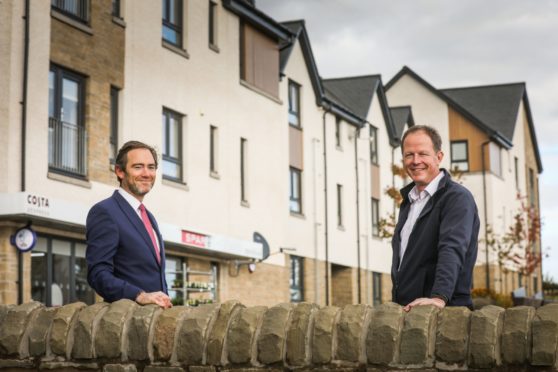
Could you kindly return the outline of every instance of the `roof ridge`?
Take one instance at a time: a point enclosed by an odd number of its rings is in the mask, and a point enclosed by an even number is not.
[[[367,78],[380,78],[381,80],[381,74],[369,74],[367,75],[361,75],[344,77],[328,78],[326,79],[322,78],[322,81],[344,80],[349,80]]]
[[[396,109],[405,108],[409,108],[409,109],[413,107],[410,105],[399,105],[397,106],[389,106],[390,109]]]
[[[492,88],[509,86],[520,85],[524,87],[526,86],[526,82],[515,82],[513,83],[504,83],[496,84],[480,85],[472,86],[460,87],[446,88],[438,89],[442,91],[460,90],[471,89],[488,88]]]
[[[294,20],[282,21],[278,23],[284,24],[297,23],[305,24],[305,20],[303,19],[296,19]]]

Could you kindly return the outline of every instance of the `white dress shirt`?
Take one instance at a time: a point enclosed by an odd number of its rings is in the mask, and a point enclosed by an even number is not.
[[[444,176],[444,172],[442,170],[426,187],[423,191],[419,193],[416,185],[413,187],[408,196],[411,203],[410,210],[406,221],[401,231],[400,236],[401,243],[400,244],[400,255],[399,268],[408,245],[409,238],[416,222],[422,211],[427,203],[437,190],[440,181]]]
[[[131,194],[121,187],[117,190],[123,198],[127,201],[135,212],[142,223],[143,225],[143,221],[141,217],[140,206],[142,203]],[[157,233],[154,231],[155,232],[154,236],[157,243],[157,246],[160,247],[160,244]]]

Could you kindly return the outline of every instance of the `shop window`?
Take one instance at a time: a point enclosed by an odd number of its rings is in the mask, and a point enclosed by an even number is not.
[[[462,140],[460,141],[451,141],[451,169],[457,169],[463,172],[469,172],[468,145],[468,140]]]
[[[290,256],[290,294],[291,302],[299,302],[303,301],[303,258],[296,256]]]
[[[95,293],[87,282],[87,266],[85,257],[86,245],[80,242],[48,237],[39,237],[36,248],[31,252],[31,288],[33,300],[39,301],[48,306],[59,306],[77,301],[81,301],[87,304],[93,304],[95,300]]]

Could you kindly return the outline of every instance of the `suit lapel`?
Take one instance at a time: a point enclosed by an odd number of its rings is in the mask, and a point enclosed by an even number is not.
[[[143,223],[140,218],[128,202],[120,195],[118,191],[114,191],[113,197],[116,201],[120,208],[126,216],[132,225],[143,239],[153,258],[157,262],[153,245],[151,238],[148,233]],[[154,227],[156,234],[160,237],[158,230]],[[153,226],[153,217],[152,219],[150,215],[150,220],[151,220]],[[159,238],[160,242],[162,240]]]

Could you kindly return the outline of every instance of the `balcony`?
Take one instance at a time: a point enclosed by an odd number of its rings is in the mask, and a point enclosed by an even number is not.
[[[59,173],[85,178],[87,174],[87,133],[84,126],[66,122],[53,118],[49,118],[49,130],[48,134],[49,148],[48,158],[49,160],[49,170]]]
[[[80,22],[85,23],[89,23],[90,5],[90,0],[51,0],[51,4],[52,8]]]

